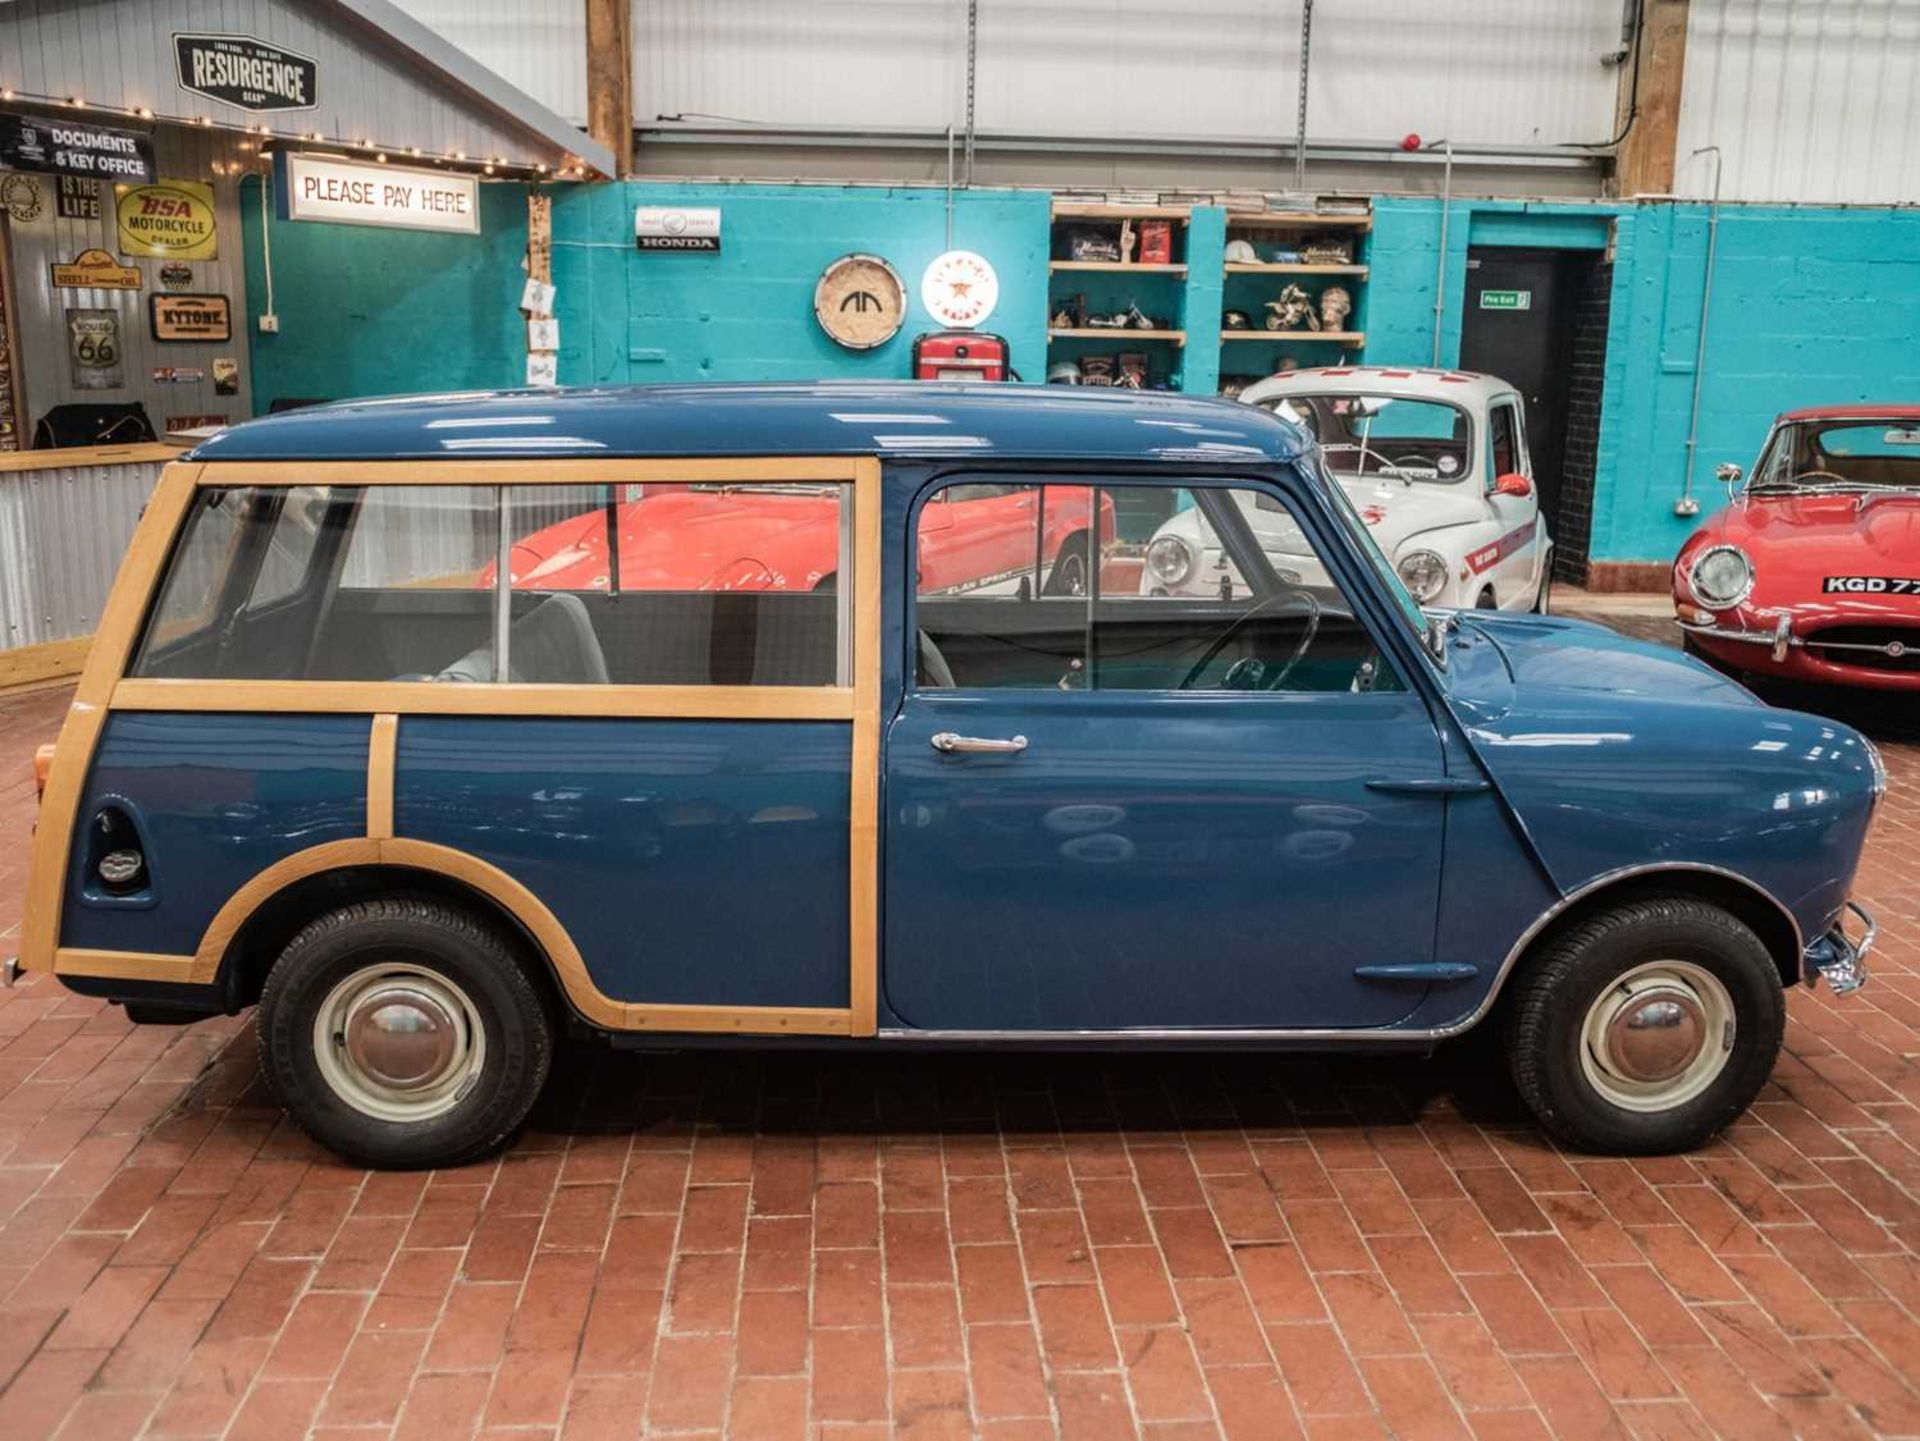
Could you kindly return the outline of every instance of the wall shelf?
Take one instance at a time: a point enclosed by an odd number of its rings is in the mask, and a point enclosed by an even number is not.
[[[1276,343],[1320,343],[1359,346],[1365,343],[1365,332],[1341,332],[1294,330],[1273,331],[1262,329],[1247,330],[1222,330],[1221,341],[1270,341]]]
[[[1149,330],[1109,327],[1082,327],[1078,328],[1048,328],[1049,338],[1110,340],[1116,343],[1131,341],[1163,341],[1182,347],[1186,342],[1187,331],[1175,329],[1157,329]]]
[[[1049,269],[1051,273],[1070,272],[1093,272],[1123,274],[1156,274],[1185,275],[1188,269],[1186,263],[1168,263],[1152,264],[1094,261],[1053,260],[1049,262]]]
[[[1370,268],[1364,264],[1342,264],[1284,263],[1226,263],[1224,269],[1227,274],[1274,274],[1348,276],[1366,278]]]
[[[1248,228],[1291,230],[1348,229],[1365,232],[1371,228],[1372,218],[1370,213],[1349,213],[1323,214],[1312,212],[1237,212],[1229,210],[1224,218],[1227,229]]]
[[[1138,206],[1080,203],[1056,203],[1053,208],[1053,219],[1125,220],[1130,219],[1165,219],[1185,223],[1190,219],[1190,206]]]

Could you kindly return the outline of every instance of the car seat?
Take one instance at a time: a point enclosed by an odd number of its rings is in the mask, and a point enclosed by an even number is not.
[[[606,684],[610,680],[603,653],[584,602],[570,594],[552,594],[511,624],[508,643],[509,681],[536,684]],[[492,642],[467,653],[433,678],[443,682],[486,682],[492,678],[494,667]]]

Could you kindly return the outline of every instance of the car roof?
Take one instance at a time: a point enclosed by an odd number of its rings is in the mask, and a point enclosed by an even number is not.
[[[1780,422],[1800,422],[1833,419],[1890,419],[1909,420],[1920,419],[1920,404],[1861,404],[1860,403],[1806,407],[1784,412],[1778,418]]]
[[[820,382],[803,384],[708,384],[477,392],[367,399],[290,411],[226,429],[190,452],[197,461],[404,459],[885,455],[939,457],[1285,462],[1302,454],[1307,441],[1293,425],[1256,408],[1211,398],[1100,388],[952,382]]]
[[[1422,367],[1326,366],[1279,372],[1245,388],[1241,398],[1251,403],[1285,395],[1310,391],[1335,394],[1384,394],[1406,398],[1436,399],[1456,403],[1485,403],[1514,391],[1514,387],[1500,378],[1477,372]]]

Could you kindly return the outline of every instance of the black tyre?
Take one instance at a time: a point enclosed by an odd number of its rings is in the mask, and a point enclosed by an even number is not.
[[[1086,536],[1076,535],[1065,540],[1057,553],[1043,585],[1042,594],[1049,596],[1082,596],[1087,594],[1089,582]]]
[[[1497,609],[1497,603],[1493,589],[1489,587],[1482,590],[1476,599],[1475,604],[1475,609]]]
[[[262,1075],[297,1122],[318,1141],[345,1158],[370,1167],[403,1169],[454,1165],[486,1155],[513,1135],[537,1098],[551,1067],[555,1026],[548,999],[517,948],[489,924],[459,909],[429,899],[396,897],[350,905],[316,919],[295,935],[269,973],[257,1014]]]
[[[1574,1147],[1609,1154],[1661,1154],[1687,1150],[1708,1141],[1747,1108],[1768,1078],[1781,1046],[1785,1016],[1780,974],[1768,950],[1745,924],[1723,910],[1695,900],[1676,897],[1632,902],[1575,924],[1527,961],[1509,990],[1506,1034],[1509,1062],[1517,1089],[1544,1128]]]

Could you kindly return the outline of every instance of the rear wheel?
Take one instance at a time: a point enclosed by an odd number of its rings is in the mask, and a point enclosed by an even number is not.
[[[1767,1080],[1781,1045],[1785,1013],[1779,973],[1767,949],[1743,922],[1716,907],[1678,896],[1630,903],[1575,924],[1534,957],[1513,983],[1507,1033],[1509,1061],[1518,1090],[1543,1126],[1560,1139],[1583,1149],[1620,1154],[1659,1154],[1690,1149],[1710,1139],[1747,1108]]]
[[[545,997],[513,945],[494,928],[463,911],[426,899],[392,898],[346,906],[317,919],[296,934],[270,972],[260,1002],[258,1020],[263,1075],[296,1121],[325,1146],[359,1165],[400,1168],[454,1165],[484,1155],[513,1135],[536,1100],[551,1065],[554,1027]]]
[[[1050,596],[1082,596],[1087,595],[1089,580],[1086,539],[1083,533],[1067,539],[1059,549],[1043,586],[1043,594]]]

